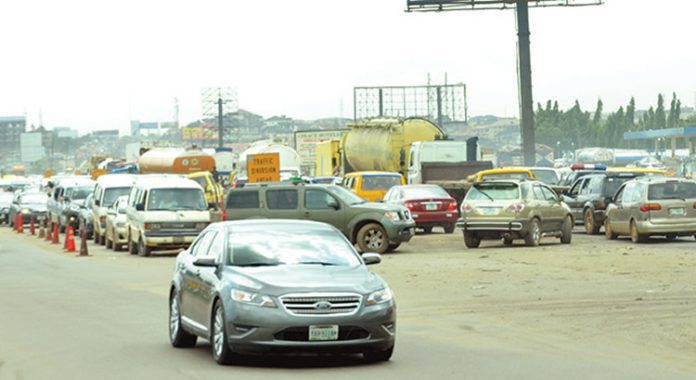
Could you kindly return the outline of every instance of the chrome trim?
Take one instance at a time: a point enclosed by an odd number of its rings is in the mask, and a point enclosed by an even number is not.
[[[283,308],[288,314],[295,316],[309,317],[340,316],[348,316],[356,314],[360,308],[363,302],[363,296],[356,293],[325,293],[316,292],[312,293],[296,293],[288,294],[278,297]],[[317,308],[317,305],[326,303],[330,303],[330,307],[326,308]],[[291,305],[286,305],[286,302],[290,302],[291,300],[295,303]]]
[[[208,328],[201,324],[185,316],[181,315],[182,324],[183,323],[187,324],[191,327],[201,330],[205,332],[208,332]]]

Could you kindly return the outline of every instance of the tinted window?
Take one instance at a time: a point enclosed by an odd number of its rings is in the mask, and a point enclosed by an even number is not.
[[[283,210],[292,209],[296,209],[298,205],[298,194],[296,190],[266,190],[266,201],[268,209],[279,209]]]
[[[207,204],[201,189],[162,188],[158,189],[152,189],[148,198],[148,204],[147,209],[150,211],[160,210],[164,211],[185,210],[196,210],[201,211],[207,209]]]
[[[683,199],[696,198],[696,183],[691,182],[687,182],[669,181],[671,182],[650,184],[648,187],[648,200]]]
[[[308,209],[334,209],[328,205],[331,203],[337,203],[333,197],[329,194],[323,191],[317,190],[307,190],[305,193],[305,207]]]
[[[363,177],[362,190],[367,191],[388,191],[391,187],[401,185],[401,179],[399,176],[389,175],[367,175]]]
[[[627,181],[633,179],[632,177],[607,177],[604,187],[604,196],[609,197],[613,196],[621,185]]]
[[[231,191],[227,199],[227,208],[234,209],[252,209],[259,208],[259,195],[258,191]]]
[[[602,192],[602,187],[603,179],[606,177],[598,176],[596,177],[591,178],[589,186],[589,194],[601,194]]]

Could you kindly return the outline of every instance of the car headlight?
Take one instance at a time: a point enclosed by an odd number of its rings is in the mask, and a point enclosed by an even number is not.
[[[30,213],[30,210],[27,208],[25,208],[21,210],[22,215],[23,214],[27,214]]]
[[[374,292],[367,297],[366,305],[375,305],[387,302],[393,299],[393,295],[391,291],[387,286],[384,289]]]
[[[161,228],[161,224],[155,223],[145,223],[144,226],[145,229],[150,230],[160,230]]]
[[[69,221],[72,222],[76,221],[76,216],[72,215],[70,216],[69,217]]]
[[[235,301],[256,306],[271,308],[276,308],[274,301],[268,296],[250,292],[245,291],[238,289],[231,289],[231,298]]]
[[[387,212],[386,211],[385,216],[393,221],[399,221],[400,219],[398,212]]]

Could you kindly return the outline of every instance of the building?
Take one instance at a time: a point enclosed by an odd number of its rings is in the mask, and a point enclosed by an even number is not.
[[[0,162],[9,161],[18,161],[20,153],[20,139],[21,134],[26,132],[26,116],[0,116],[0,157]]]

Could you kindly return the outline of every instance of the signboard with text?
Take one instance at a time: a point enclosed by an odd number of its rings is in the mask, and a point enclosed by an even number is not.
[[[268,153],[266,154],[256,154],[247,156],[247,165],[248,183],[267,182],[280,182],[280,159],[278,153]]]
[[[339,130],[327,130],[305,131],[299,131],[295,132],[295,149],[302,159],[302,165],[315,166],[316,148],[317,143],[329,140],[340,140],[346,132],[347,133],[348,129],[341,129]]]

